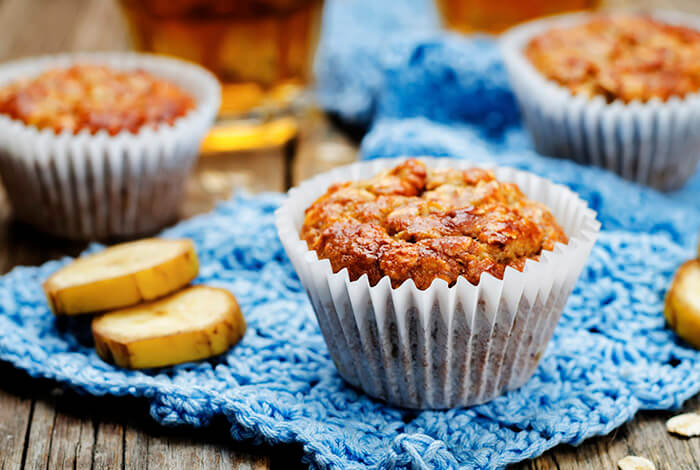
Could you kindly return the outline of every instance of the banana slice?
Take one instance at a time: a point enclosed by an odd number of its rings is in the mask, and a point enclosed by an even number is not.
[[[680,337],[696,348],[700,348],[700,260],[696,259],[685,263],[678,269],[665,300],[665,316],[669,324]]]
[[[156,299],[182,288],[195,278],[198,272],[198,259],[191,240],[146,239],[138,241],[116,245],[96,254],[81,258],[59,270],[46,280],[43,286],[52,311],[57,315],[64,314],[69,315],[104,311],[133,305],[143,301]]]
[[[91,324],[97,352],[104,360],[126,368],[135,369],[161,367],[206,358],[223,353],[242,338],[246,328],[245,321],[234,296],[228,290],[203,286],[192,286],[163,299],[108,313],[95,318]]]

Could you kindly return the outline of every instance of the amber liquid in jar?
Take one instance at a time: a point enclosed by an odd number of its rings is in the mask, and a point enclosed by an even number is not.
[[[599,0],[436,0],[437,6],[446,27],[463,33],[479,32],[498,33],[521,22],[539,17],[578,10],[590,9],[598,6]]]
[[[241,116],[253,110],[273,113],[290,105],[308,85],[311,79],[313,58],[319,36],[323,0],[121,0],[136,49],[175,56],[201,64],[216,74],[223,84],[221,116]]]

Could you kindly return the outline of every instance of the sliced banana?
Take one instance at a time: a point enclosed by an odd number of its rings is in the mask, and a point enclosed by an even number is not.
[[[91,324],[97,352],[104,360],[122,367],[134,369],[160,367],[202,359],[223,353],[242,338],[245,332],[246,324],[235,298],[228,290],[198,285],[187,288],[163,299],[108,313],[95,318]]]
[[[677,271],[669,291],[666,296],[664,313],[668,323],[680,337],[696,348],[700,348],[700,260],[696,259],[684,263]]]
[[[172,240],[166,239],[145,239],[138,241],[116,245],[95,254],[81,258],[59,270],[46,280],[43,286],[52,311],[57,315],[65,314],[69,315],[104,311],[129,306],[141,302],[158,298],[180,289],[196,277],[199,268],[197,256],[192,241],[187,239]]]

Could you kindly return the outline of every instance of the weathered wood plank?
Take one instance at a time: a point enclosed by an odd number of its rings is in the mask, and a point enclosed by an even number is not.
[[[135,470],[146,469],[149,456],[149,441],[148,436],[138,429],[131,426],[126,426],[124,431],[123,464],[125,470]]]
[[[32,420],[30,424],[30,429],[25,460],[25,469],[43,469],[47,468],[52,445],[53,431],[57,413],[55,407],[43,400],[34,401]]]
[[[164,437],[148,436],[148,458],[147,462],[148,468],[175,468],[179,466],[183,468],[206,469],[214,469],[221,470],[235,468],[257,470],[265,470],[269,468],[269,459],[261,456],[252,456],[242,452],[236,452],[220,445],[193,441],[187,438],[171,436]]]
[[[258,470],[266,470],[270,468],[270,458],[264,455],[270,452],[269,448],[255,449],[231,441],[228,431],[228,424],[219,421],[210,427],[194,431],[188,427],[166,428],[160,427],[151,420],[143,421],[132,419],[126,426],[124,454],[124,469],[161,468],[228,469],[235,468]],[[290,463],[281,468],[299,468]],[[283,449],[280,455],[289,455]]]
[[[95,427],[91,418],[58,412],[55,418],[48,461],[48,469],[87,469],[92,467],[95,439]]]
[[[0,389],[0,469],[11,469],[20,468],[22,461],[25,441],[31,415],[31,399],[25,398],[8,393]]]
[[[209,211],[214,207],[217,202],[229,198],[235,191],[244,190],[252,192],[271,191],[284,191],[286,178],[285,148],[275,148],[254,152],[239,152],[235,154],[215,154],[200,157],[196,165],[193,175],[188,182],[185,200],[180,212],[183,218]]]
[[[231,463],[231,466],[225,468],[231,468],[239,470],[266,470],[271,468],[270,458],[258,456],[247,456],[244,454],[237,454]],[[280,458],[275,468],[286,468],[290,469],[297,468],[302,468],[301,464],[293,460],[291,462],[284,458]]]
[[[87,4],[87,0],[5,0],[1,6],[0,15],[0,30],[4,39],[0,43],[0,61],[30,55],[63,52],[69,50],[76,19]]]
[[[95,442],[94,453],[92,468],[97,469],[121,469],[123,466],[123,459],[124,453],[123,448],[125,428],[121,423],[105,422],[97,422],[97,434]]]

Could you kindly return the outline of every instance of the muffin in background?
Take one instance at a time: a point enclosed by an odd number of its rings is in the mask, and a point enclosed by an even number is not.
[[[191,96],[175,84],[140,69],[121,71],[103,65],[79,64],[66,68],[49,69],[37,77],[9,83],[0,88],[0,113],[40,130],[48,128],[57,133],[68,131],[76,134],[84,130],[94,134],[103,130],[112,135],[126,131],[136,134],[145,126],[155,129],[162,124],[173,125],[175,120],[187,114],[195,105]]]
[[[700,124],[700,18],[669,12],[634,13],[630,12],[613,12],[605,14],[579,13],[534,21],[515,27],[502,37],[502,51],[511,82],[538,152],[608,169],[628,179],[662,190],[671,190],[682,186],[694,172],[700,159],[700,134],[696,130]]]
[[[532,375],[545,350],[566,301],[594,243],[599,226],[592,211],[573,192],[531,174],[507,168],[479,168],[462,159],[425,159],[415,160],[374,160],[338,168],[306,181],[292,190],[275,215],[279,236],[309,296],[331,356],[342,378],[370,395],[398,406],[421,409],[457,407],[486,402],[525,383]]]
[[[601,96],[609,103],[619,100],[625,103],[634,101],[647,102],[655,98],[665,102],[673,96],[681,98],[700,90],[700,31],[680,25],[670,25],[645,15],[620,14],[615,16],[598,16],[585,23],[571,27],[553,28],[531,39],[525,50],[525,55],[540,73],[570,90],[575,95],[582,95],[590,99]]]
[[[12,204],[15,217],[51,234],[72,239],[126,238],[154,232],[176,219],[186,179],[197,156],[200,143],[214,119],[220,102],[219,83],[209,72],[195,65],[173,59],[132,53],[72,54],[25,59],[0,66],[0,174]]]

